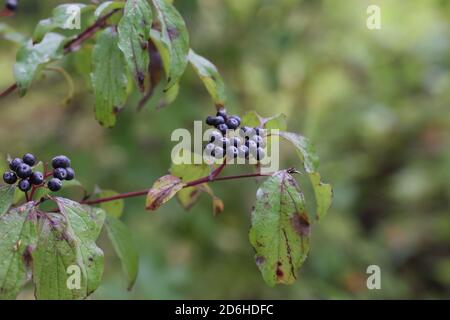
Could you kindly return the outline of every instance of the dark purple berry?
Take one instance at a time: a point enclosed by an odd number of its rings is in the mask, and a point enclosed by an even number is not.
[[[67,181],[73,180],[75,176],[75,174],[74,170],[70,167],[66,168],[67,175],[66,178]]]
[[[62,187],[62,181],[60,179],[56,178],[53,178],[48,181],[47,185],[49,189],[49,190],[54,192],[59,191]]]
[[[229,129],[234,130],[238,128],[240,124],[240,123],[237,119],[233,117],[230,117],[228,118],[226,123]]]
[[[228,138],[224,137],[220,138],[222,139],[217,140],[217,142],[213,143],[217,146],[221,147],[225,149],[230,145],[230,140]]]
[[[10,163],[10,169],[16,172],[18,168],[18,166],[22,164],[23,163],[22,159],[18,158],[13,159]]]
[[[223,135],[225,135],[228,129],[228,126],[225,124],[221,124],[216,127]]]
[[[31,176],[32,172],[32,170],[30,166],[24,163],[22,163],[17,167],[17,171],[16,172],[18,177],[24,179],[25,179]]]
[[[242,126],[239,131],[239,135],[243,138],[250,139],[248,138],[252,136],[253,129],[247,126]]]
[[[34,166],[36,162],[36,159],[34,155],[30,153],[28,153],[23,156],[23,162],[26,164],[30,166]]]
[[[265,153],[263,149],[261,148],[257,148],[256,153],[256,157],[255,157],[257,160],[258,161],[262,160],[265,156]]]
[[[44,180],[44,177],[42,173],[37,171],[35,172],[33,172],[30,178],[30,182],[34,185],[39,185],[43,184]]]
[[[52,164],[53,168],[65,168],[70,167],[71,163],[69,158],[63,155],[59,155],[61,156],[57,156],[52,159]]]
[[[249,148],[247,146],[243,145],[238,148],[238,153],[239,151],[238,156],[241,158],[248,158],[249,154]]]
[[[211,155],[217,159],[219,159],[223,158],[224,154],[224,149],[220,147],[215,147],[215,148]]]
[[[17,177],[16,174],[10,171],[8,171],[4,173],[3,178],[4,182],[8,184],[13,184],[17,181]]]
[[[249,141],[246,141],[245,146],[249,148],[250,152],[256,151],[256,150],[258,147],[255,141],[251,140],[247,140]]]
[[[264,148],[266,144],[266,143],[264,138],[258,135],[254,135],[250,140],[254,141],[257,145],[259,147],[260,147]]]
[[[213,142],[218,140],[222,138],[223,137],[222,133],[217,130],[215,130],[210,133],[210,142]]]
[[[5,5],[7,9],[11,11],[15,11],[17,9],[18,5],[18,1],[16,0],[7,0],[6,5]]]
[[[239,153],[238,148],[237,148],[234,146],[229,146],[227,149],[227,151],[226,156],[231,159],[232,158],[237,158],[237,157]]]
[[[67,170],[64,168],[55,168],[53,172],[53,177],[58,179],[61,180],[65,180],[67,176]]]
[[[214,118],[214,126],[216,126],[216,127],[220,125],[225,123],[225,119],[221,116],[218,116]]]
[[[22,180],[18,183],[18,187],[21,191],[26,192],[30,190],[32,185],[31,184],[29,180],[28,179],[24,179]]]
[[[242,145],[242,141],[241,138],[235,136],[230,139],[230,144],[238,148],[239,147]]]
[[[226,109],[223,108],[217,112],[216,116],[219,116],[224,117],[222,118],[226,120],[227,118],[227,113]]]
[[[208,116],[206,119],[206,124],[211,126],[215,125],[215,117],[211,116]]]
[[[211,156],[214,151],[215,147],[216,147],[215,144],[211,143],[208,143],[205,147],[205,149],[204,150],[206,155]]]

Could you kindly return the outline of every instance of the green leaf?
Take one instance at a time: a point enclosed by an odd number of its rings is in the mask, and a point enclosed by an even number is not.
[[[157,13],[158,22],[159,22],[161,30],[161,40],[168,52],[170,65],[167,73],[168,79],[166,90],[178,82],[178,81],[185,71],[188,61],[189,47],[189,37],[185,23],[182,17],[173,5],[165,0],[152,0],[153,4]]]
[[[181,179],[182,181],[187,182],[209,175],[211,170],[209,166],[205,163],[201,164],[172,164],[170,171],[171,174]],[[197,201],[202,191],[198,186],[182,188],[177,194],[177,198],[180,203],[184,209],[189,210]]]
[[[98,286],[102,277],[104,260],[102,251],[95,243],[100,233],[105,217],[105,213],[102,209],[85,206],[64,198],[54,198],[61,213],[46,213],[41,226],[36,250],[32,252],[33,262],[33,280],[35,284],[35,294],[37,299],[74,299],[85,298],[91,294]],[[75,286],[70,288],[72,274],[69,274],[70,268],[76,268],[81,276],[78,288],[76,282],[71,284]]]
[[[105,224],[108,236],[111,241],[115,251],[121,262],[123,270],[126,276],[129,290],[133,287],[137,277],[139,265],[139,258],[137,249],[133,240],[131,232],[127,226],[114,216],[108,215]]]
[[[125,5],[125,3],[124,2],[116,1],[105,1],[99,5],[95,11],[94,15],[98,18],[104,14],[104,13],[109,12],[116,9],[122,9]]]
[[[279,132],[279,135],[293,144],[296,148],[297,153],[302,161],[306,172],[309,173],[316,172],[318,168],[319,164],[319,159],[316,153],[314,145],[312,144],[310,140],[303,136],[295,133],[287,132]]]
[[[155,210],[168,201],[179,191],[186,185],[178,178],[172,175],[165,175],[157,180],[149,191],[147,196],[146,205],[146,210]]]
[[[37,226],[36,213],[33,209],[33,203],[28,203],[20,207],[12,210],[7,213],[0,216],[0,300],[7,299],[14,299],[28,280],[31,267],[31,253],[36,244],[37,232]]]
[[[262,125],[262,118],[254,111],[249,111],[244,114],[242,118],[242,126],[255,127],[261,127]]]
[[[42,41],[34,46],[31,41],[30,41],[23,45],[17,53],[16,62],[14,66],[14,74],[18,87],[20,96],[24,96],[31,85],[36,76],[43,68],[46,64],[54,60],[62,57],[63,51],[62,49],[65,38],[61,35],[56,33],[47,33]]]
[[[313,188],[315,196],[316,202],[316,219],[319,220],[325,216],[332,203],[333,193],[331,185],[322,182],[320,174],[317,172],[309,174],[309,178]]]
[[[267,179],[258,190],[256,196],[256,201],[252,215],[252,224],[249,235],[250,241],[256,252],[256,262],[266,283],[270,286],[281,283],[289,284],[295,281],[297,277],[297,272],[306,258],[309,250],[310,223],[308,215],[305,210],[303,194],[294,178],[286,171],[279,171]]]
[[[96,117],[100,124],[106,127],[111,127],[115,125],[117,113],[125,102],[127,97],[127,77],[125,67],[125,63],[123,55],[117,45],[118,41],[118,36],[113,28],[106,28],[99,36],[96,44],[93,50],[93,72],[91,76],[93,86],[95,94],[95,111]]]
[[[33,34],[33,43],[37,43],[41,41],[47,33],[59,28],[66,28],[65,25],[73,19],[73,11],[70,9],[75,7],[79,9],[81,14],[89,11],[94,9],[94,6],[90,5],[86,5],[81,3],[70,3],[60,5],[54,8],[52,12],[52,17],[47,19],[41,20],[36,27]]]
[[[207,90],[215,102],[216,106],[221,107],[225,106],[226,100],[226,95],[225,86],[221,76],[218,71],[214,64],[213,64],[205,58],[197,54],[191,49],[189,52],[189,62],[193,67],[195,71],[203,82]]]
[[[100,206],[103,210],[111,216],[118,218],[120,218],[123,212],[124,208],[124,201],[123,199],[120,199],[116,200],[102,203]],[[110,190],[102,190],[99,194],[100,199],[101,198],[110,197],[118,195],[118,193],[114,191]]]
[[[3,185],[5,186],[0,186],[0,216],[7,212],[14,200],[15,188],[16,190],[15,186],[9,185]]]
[[[152,23],[152,13],[151,8],[146,0],[128,0],[125,5],[124,14],[118,25],[119,41],[119,47],[123,53],[129,69],[133,75],[137,85],[141,91],[145,91],[145,80],[148,76],[149,57],[149,53],[147,49]]]

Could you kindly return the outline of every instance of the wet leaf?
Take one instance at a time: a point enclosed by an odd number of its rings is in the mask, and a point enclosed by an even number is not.
[[[102,209],[81,205],[65,198],[54,198],[61,213],[46,213],[41,225],[37,247],[32,253],[33,263],[33,280],[35,284],[35,294],[37,299],[76,299],[85,298],[91,294],[98,286],[102,277],[104,260],[102,251],[95,243],[99,235],[105,219],[105,213]],[[72,280],[71,275],[76,277],[77,269],[80,275],[79,288],[77,282]]]
[[[42,41],[34,46],[31,41],[31,40],[22,46],[17,53],[16,62],[14,66],[14,74],[18,87],[20,96],[24,96],[31,85],[36,76],[43,68],[46,64],[54,60],[61,58],[63,53],[62,49],[65,37],[56,33],[47,33]]]
[[[121,262],[122,268],[126,276],[128,289],[130,290],[133,286],[137,277],[139,264],[139,259],[138,252],[132,237],[130,229],[116,217],[109,215],[106,218],[105,226],[107,231],[108,236],[111,241],[115,251]]]
[[[146,207],[147,210],[155,210],[168,201],[179,191],[186,185],[177,177],[172,175],[167,175],[160,178],[155,182],[153,186],[149,191],[147,196]]]
[[[119,40],[119,47],[123,53],[128,66],[128,68],[133,75],[137,85],[141,91],[145,91],[145,80],[148,76],[149,56],[147,47],[150,36],[150,32],[152,24],[152,13],[151,8],[147,1],[143,0],[128,0],[125,5],[124,14],[120,21],[118,26]]]
[[[9,299],[15,299],[18,294],[27,281],[31,267],[30,255],[36,244],[37,240],[37,227],[36,212],[34,212],[32,203],[28,203],[0,216],[0,300]]]
[[[15,191],[16,187],[11,185],[3,185],[5,186],[0,186],[0,216],[7,212],[11,205],[13,204]]]
[[[106,127],[113,127],[116,121],[116,115],[125,102],[127,97],[127,78],[124,58],[122,53],[118,47],[118,35],[111,27],[103,31],[98,37],[97,42],[93,50],[93,54],[92,58],[93,64],[93,71],[91,78],[95,94],[95,111],[96,117],[100,124]]]
[[[161,40],[167,50],[169,57],[169,66],[167,75],[168,79],[166,90],[178,82],[178,81],[185,71],[188,61],[189,47],[189,37],[185,23],[182,17],[173,5],[165,0],[152,0],[154,6],[157,14],[157,18],[161,29]]]
[[[224,106],[226,102],[226,97],[225,86],[221,76],[218,71],[216,67],[210,61],[203,57],[197,54],[191,49],[189,52],[189,62],[193,67],[195,71],[203,82],[207,90],[213,99],[216,105],[220,107]]]
[[[250,241],[256,252],[256,262],[266,283],[270,286],[281,283],[290,284],[296,280],[298,270],[307,256],[309,249],[310,223],[308,215],[305,210],[303,194],[294,178],[286,171],[279,171],[265,181],[258,190],[256,196],[256,201],[252,215],[252,224],[249,235]]]

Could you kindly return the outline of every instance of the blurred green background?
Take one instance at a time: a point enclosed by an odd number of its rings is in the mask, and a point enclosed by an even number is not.
[[[229,95],[228,111],[241,114],[251,109],[267,117],[282,112],[288,115],[290,131],[302,133],[313,140],[320,156],[322,177],[334,187],[334,203],[325,220],[313,226],[311,250],[295,285],[270,288],[266,286],[254,262],[253,250],[248,242],[249,214],[257,187],[257,180],[221,182],[212,186],[225,203],[225,211],[215,218],[211,212],[211,201],[205,194],[195,207],[185,213],[175,199],[156,212],[144,212],[144,198],[127,200],[124,219],[133,231],[141,257],[139,276],[135,288],[129,293],[121,273],[120,264],[104,234],[99,242],[106,254],[106,266],[102,284],[92,298],[104,299],[270,298],[274,299],[345,298],[450,298],[450,27],[450,0],[398,0],[394,1],[334,0],[208,0],[186,1],[176,0],[175,4],[185,19],[191,35],[191,46],[216,64],[224,77]],[[0,153],[18,156],[31,151],[44,161],[61,152],[71,157],[79,179],[91,190],[97,185],[122,192],[148,187],[169,169],[171,148],[170,133],[177,127],[193,128],[193,121],[203,119],[214,110],[208,94],[191,69],[183,76],[180,95],[172,105],[157,110],[152,102],[140,113],[136,112],[137,94],[131,96],[114,129],[102,129],[93,118],[93,98],[85,78],[77,76],[75,54],[66,57],[62,64],[75,79],[76,96],[68,106],[62,106],[68,87],[58,73],[45,73],[46,77],[35,82],[29,93],[20,100],[16,93],[0,101]],[[29,36],[38,21],[49,16],[54,5],[70,1],[43,1],[21,0],[18,15],[0,19]],[[18,46],[0,38],[0,88],[5,88],[13,82],[12,68]],[[366,28],[366,9],[369,4],[381,5],[382,29],[371,31]],[[372,264],[381,266],[382,290],[367,290],[366,285],[366,267]],[[284,167],[301,166],[294,152],[287,147],[281,149]],[[31,298],[33,289],[29,288],[18,298]],[[300,180],[311,200],[306,181]],[[243,170],[228,168],[227,173]]]

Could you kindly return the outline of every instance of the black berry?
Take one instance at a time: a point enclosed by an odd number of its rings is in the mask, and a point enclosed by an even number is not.
[[[224,137],[223,137],[220,139],[215,143],[217,147],[218,146],[221,147],[225,149],[230,145],[230,140],[228,138]]]
[[[216,147],[215,144],[211,143],[208,143],[205,147],[204,152],[205,150],[206,155],[210,156],[212,155],[215,148]]]
[[[258,161],[262,160],[265,156],[265,153],[263,149],[261,148],[257,148],[256,153],[256,157],[257,161]]]
[[[252,152],[252,151],[257,149],[257,145],[255,141],[251,140],[247,140],[249,141],[246,141],[245,146],[247,146],[251,152]]]
[[[67,175],[66,178],[67,181],[73,180],[75,176],[75,174],[74,170],[70,167],[66,168]]]
[[[234,130],[238,128],[240,124],[240,123],[237,119],[233,117],[229,117],[227,120],[226,125],[227,123],[228,128]]]
[[[17,181],[17,177],[15,173],[8,171],[4,173],[3,178],[4,182],[8,184],[13,184]]]
[[[260,147],[264,148],[266,144],[265,141],[265,139],[258,135],[256,135],[254,136],[250,139],[256,143],[258,147]]]
[[[7,0],[6,5],[5,5],[7,9],[11,11],[15,11],[17,9],[18,5],[18,1],[16,0]]]
[[[215,117],[211,116],[208,116],[206,119],[206,124],[211,126],[215,125]]]
[[[230,146],[227,148],[227,152],[226,154],[228,158],[237,158],[237,157],[239,153],[238,148],[237,148],[234,146]]]
[[[259,127],[256,127],[252,130],[254,130],[255,134],[259,136],[263,136],[265,132],[264,129],[263,129]]]
[[[55,168],[53,172],[53,177],[58,179],[61,180],[65,180],[67,176],[67,172],[65,168]]]
[[[210,137],[210,142],[213,142],[218,140],[222,138],[223,136],[220,131],[215,130],[211,132]]]
[[[216,127],[223,135],[225,135],[228,129],[228,126],[225,124],[221,124]]]
[[[44,181],[44,177],[42,173],[37,171],[35,172],[33,172],[30,178],[30,182],[34,185],[41,185]]]
[[[242,144],[242,140],[238,137],[234,136],[236,137],[232,137],[230,140],[230,144],[236,147],[240,147]]]
[[[22,180],[18,183],[18,187],[21,191],[26,192],[30,190],[31,188],[31,184],[29,180],[28,179],[24,179]]]
[[[70,167],[71,163],[69,158],[63,155],[59,155],[61,156],[57,156],[52,159],[52,164],[53,168],[65,168]]]
[[[10,163],[10,169],[14,171],[17,171],[18,166],[22,164],[23,163],[22,159],[18,158],[13,159]]]
[[[241,158],[248,158],[249,154],[249,148],[247,146],[243,145],[238,148],[238,156]]]
[[[247,126],[242,126],[244,127],[241,127],[239,131],[239,135],[243,138],[244,138],[248,139],[251,135],[252,136],[253,129]]]
[[[224,149],[220,147],[215,147],[215,148],[211,155],[217,159],[223,158],[224,154]]]
[[[224,109],[222,109],[218,111],[216,115],[216,116],[220,116],[224,118],[222,119],[227,119],[227,111]]]
[[[214,124],[216,127],[220,125],[225,123],[225,118],[221,116],[218,116],[214,118]]]
[[[47,185],[49,189],[49,190],[54,192],[59,191],[62,187],[62,181],[60,179],[56,178],[53,178],[48,181]]]
[[[34,166],[36,162],[36,159],[34,155],[30,153],[28,153],[23,156],[23,162],[26,164],[30,166]]]
[[[25,179],[31,176],[32,172],[32,170],[30,166],[24,163],[21,163],[17,168],[16,172],[18,177],[24,179]]]

